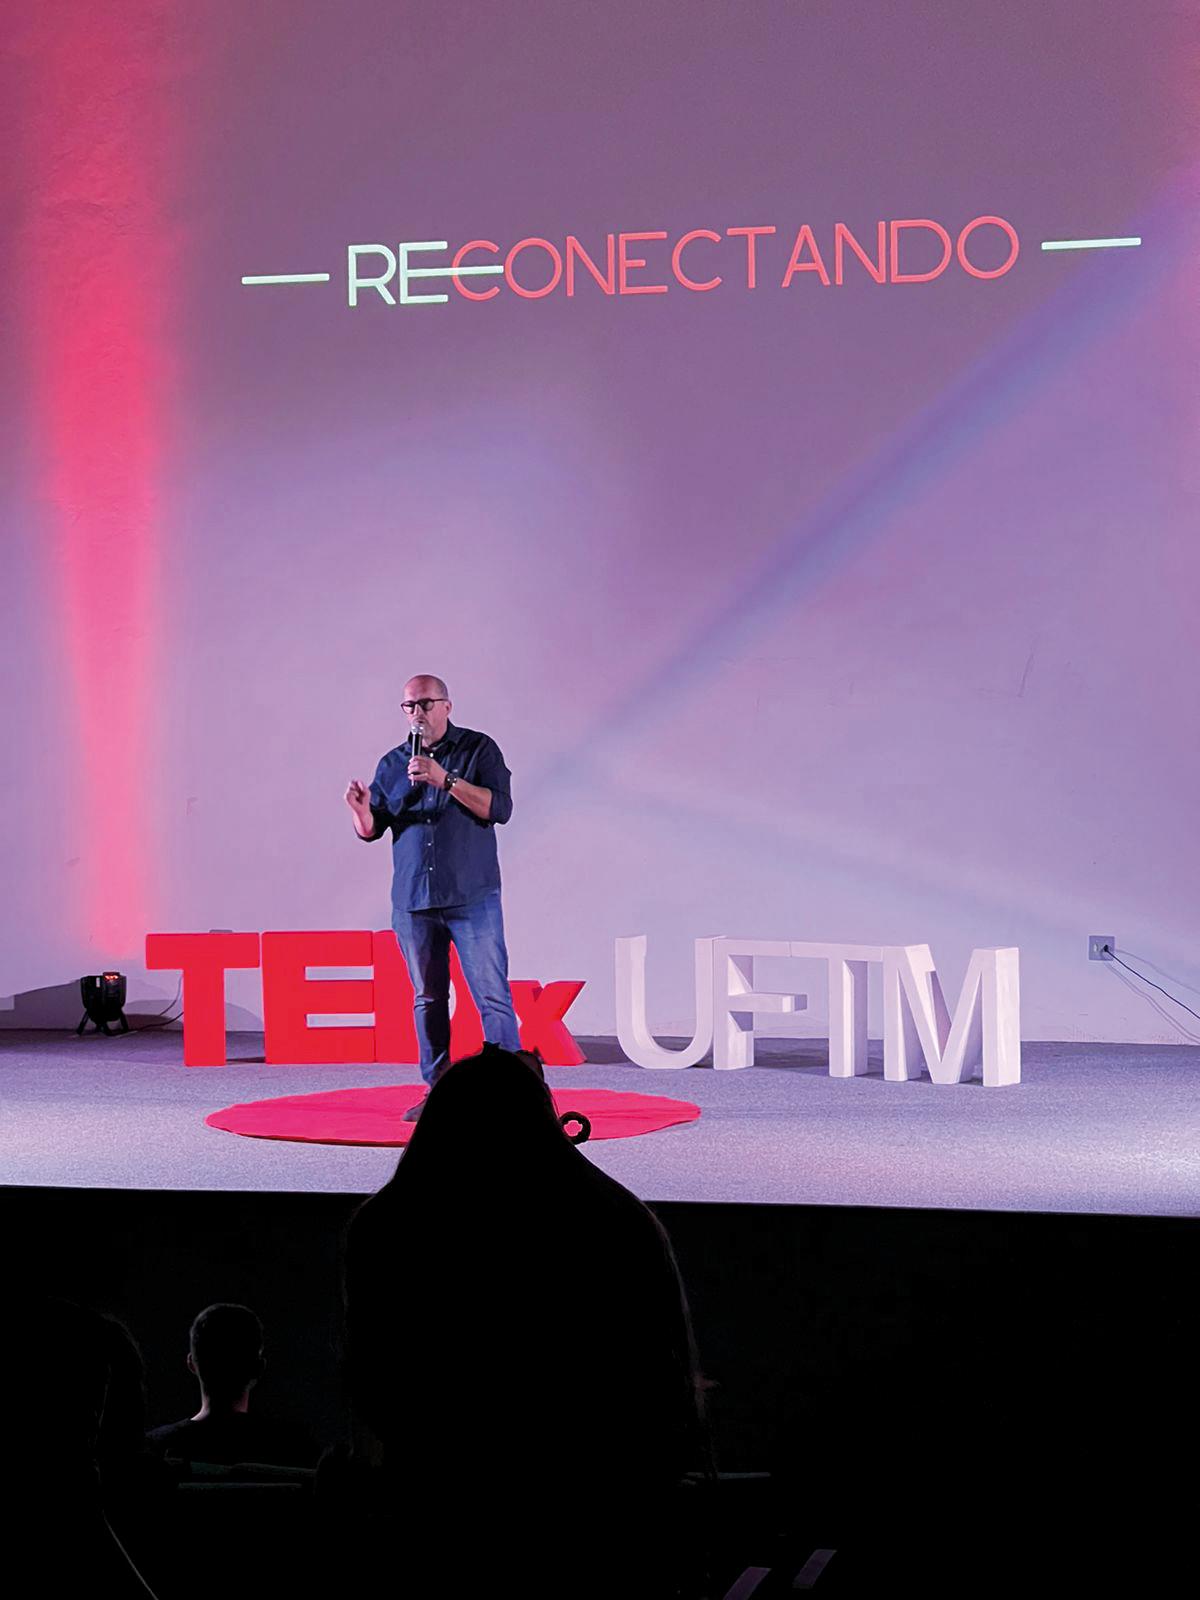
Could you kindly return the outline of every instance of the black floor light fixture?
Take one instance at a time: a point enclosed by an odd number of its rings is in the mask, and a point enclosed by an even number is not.
[[[78,1036],[84,1033],[89,1021],[95,1024],[96,1030],[110,1036],[114,1030],[108,1025],[113,1022],[119,1023],[121,1032],[131,1031],[124,1013],[127,984],[126,975],[113,971],[108,971],[99,975],[85,976],[79,981],[84,1009],[84,1015],[76,1031]]]

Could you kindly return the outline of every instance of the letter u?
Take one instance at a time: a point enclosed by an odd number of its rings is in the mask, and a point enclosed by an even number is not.
[[[683,1068],[695,1065],[712,1047],[714,1032],[714,992],[713,979],[715,938],[702,938],[695,941],[696,1028],[691,1043],[679,1050],[665,1049],[657,1043],[646,1024],[645,977],[647,936],[620,937],[615,941],[617,1033],[621,1048],[630,1060],[644,1068]]]

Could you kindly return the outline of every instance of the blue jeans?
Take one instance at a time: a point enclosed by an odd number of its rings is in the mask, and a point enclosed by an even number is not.
[[[466,979],[481,1016],[485,1040],[515,1052],[519,1047],[519,1034],[508,981],[508,960],[504,937],[499,889],[468,905],[413,912],[393,910],[392,926],[407,966],[414,992],[414,1013],[422,1077],[431,1086],[449,1063],[450,1029],[449,1002],[450,977],[449,952],[453,941]]]

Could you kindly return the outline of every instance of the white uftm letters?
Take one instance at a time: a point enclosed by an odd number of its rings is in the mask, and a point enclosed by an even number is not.
[[[754,1065],[755,1016],[791,1014],[807,1007],[806,995],[761,991],[754,984],[754,962],[761,957],[815,958],[827,962],[829,998],[829,1072],[834,1077],[853,1077],[867,1070],[867,975],[870,964],[881,966],[883,979],[884,1078],[900,1082],[920,1075],[922,1062],[934,1084],[958,1084],[980,1069],[985,1086],[1013,1085],[1020,1082],[1019,951],[1014,947],[973,950],[958,1002],[951,1017],[928,945],[895,946],[717,938],[695,940],[696,1028],[690,1044],[676,1051],[661,1047],[646,1023],[646,936],[616,939],[616,1005],[619,1043],[630,1060],[645,1068],[681,1068],[695,1065],[711,1049],[715,1069],[734,1069]]]

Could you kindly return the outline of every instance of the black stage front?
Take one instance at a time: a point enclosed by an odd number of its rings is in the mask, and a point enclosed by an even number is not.
[[[862,1432],[864,1484],[872,1472],[869,1453],[898,1445],[877,1437],[890,1408],[920,1398],[927,1429],[967,1406],[980,1444],[990,1430],[1011,1424],[996,1408],[1018,1406],[1034,1435],[1045,1425],[1044,1403],[1059,1417],[1107,1415],[1116,1436],[1132,1425],[1170,1432],[1193,1392],[1195,1222],[1182,1219],[877,1208],[660,1203],[652,1206],[671,1234],[692,1305],[722,1468],[729,1470],[777,1469],[807,1458],[813,1469],[834,1438]],[[14,1279],[54,1288],[125,1321],[144,1353],[152,1406],[162,1419],[186,1414],[195,1397],[183,1364],[189,1320],[204,1304],[227,1299],[254,1305],[269,1330],[271,1407],[332,1439],[344,1428],[337,1373],[338,1242],[359,1197],[343,1194],[0,1188],[1,1223]],[[404,1301],[404,1241],[397,1240],[396,1315],[418,1314]]]

